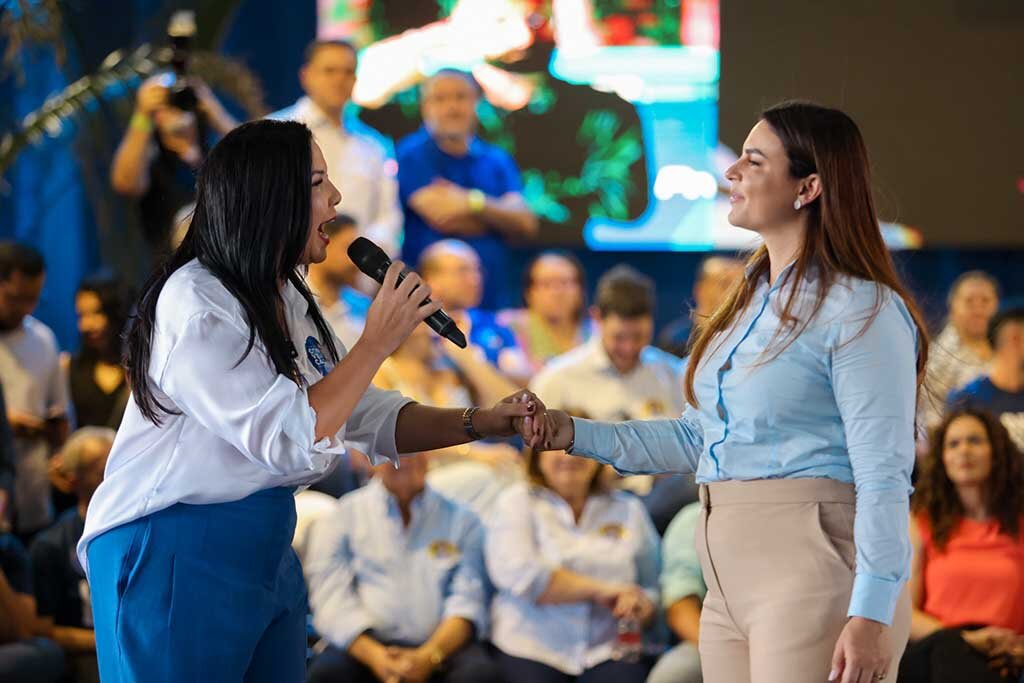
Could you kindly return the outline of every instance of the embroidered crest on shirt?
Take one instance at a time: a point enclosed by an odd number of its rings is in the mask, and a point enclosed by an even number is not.
[[[598,534],[607,538],[616,540],[624,538],[626,534],[626,531],[622,524],[616,523],[609,523],[601,526],[598,530]]]
[[[305,347],[308,360],[322,376],[326,376],[329,370],[327,366],[327,361],[320,347],[318,340],[312,336],[306,338]]]
[[[454,544],[447,540],[441,540],[432,541],[428,547],[428,552],[430,556],[439,559],[458,557],[460,554],[459,548]]]

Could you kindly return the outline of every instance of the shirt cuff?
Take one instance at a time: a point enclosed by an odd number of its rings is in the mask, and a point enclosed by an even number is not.
[[[316,612],[314,609],[314,628],[333,645],[346,652],[358,636],[372,629],[374,624],[368,613],[360,606],[359,608],[346,611],[342,620],[335,615],[331,623],[318,623]]]
[[[553,569],[543,564],[537,563],[521,574],[511,588],[511,592],[524,598],[532,603],[536,603],[547,588],[550,582]]]
[[[888,625],[892,624],[897,602],[903,589],[905,582],[886,580],[866,574],[857,573],[855,577],[850,604],[847,616],[867,618]]]
[[[597,458],[598,454],[597,450],[600,439],[598,437],[599,428],[597,424],[589,420],[573,417],[574,433],[572,451],[572,455],[581,455],[593,458]]]
[[[289,440],[296,444],[302,445],[308,452],[309,470],[318,473],[325,473],[334,462],[336,458],[346,452],[345,444],[335,436],[325,437],[315,442],[317,415],[315,410],[308,402],[308,395],[303,387],[298,400],[305,402],[306,410],[299,411],[298,415],[293,419],[286,417],[281,426],[281,430]]]
[[[442,618],[461,618],[473,624],[475,628],[475,640],[481,640],[487,633],[487,612],[484,606],[470,599],[453,595],[446,599]]]
[[[666,610],[679,600],[689,596],[694,596],[702,600],[706,591],[700,580],[695,578],[685,577],[666,579],[663,577],[661,586],[662,604]]]

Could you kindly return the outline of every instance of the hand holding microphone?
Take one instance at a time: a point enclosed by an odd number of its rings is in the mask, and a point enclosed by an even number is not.
[[[383,250],[373,242],[363,237],[357,237],[346,251],[354,264],[364,273],[383,285],[377,299],[383,295],[390,299],[390,294],[397,284],[400,290],[412,281],[412,288],[407,290],[406,299],[416,290],[418,313],[426,313],[417,320],[425,322],[438,334],[448,339],[461,348],[466,348],[467,342],[465,336],[448,315],[440,309],[440,305],[429,300],[430,288],[422,282],[420,276],[395,265]],[[387,277],[392,271],[396,270],[396,278],[389,283]],[[402,339],[411,332],[411,328]]]

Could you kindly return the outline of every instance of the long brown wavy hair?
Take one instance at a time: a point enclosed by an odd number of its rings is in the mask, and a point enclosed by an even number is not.
[[[771,357],[775,357],[794,341],[820,311],[831,287],[839,276],[846,275],[884,285],[902,298],[918,330],[917,366],[919,386],[923,376],[928,348],[926,326],[917,306],[897,275],[892,259],[883,241],[871,191],[870,168],[866,146],[855,122],[841,111],[803,102],[786,102],[764,111],[761,117],[780,139],[788,156],[790,176],[799,180],[817,172],[822,186],[821,195],[807,206],[807,231],[794,267],[785,276],[795,283],[803,283],[805,274],[814,267],[819,275],[813,310],[805,319],[799,321],[792,311],[801,287],[792,286],[781,313],[782,327],[776,333]],[[699,321],[686,373],[685,392],[688,403],[698,405],[694,390],[694,378],[701,359],[716,336],[730,327],[750,303],[756,284],[770,270],[767,248],[762,245],[747,260],[748,277],[739,279],[722,305],[706,319]],[[882,305],[883,288],[879,287],[873,312],[861,330],[867,330]]]
[[[989,412],[970,407],[962,407],[950,411],[931,435],[929,452],[921,471],[911,503],[913,513],[925,515],[929,524],[933,542],[938,549],[942,550],[965,513],[960,497],[946,470],[943,458],[945,437],[950,425],[959,418],[967,416],[975,418],[983,424],[991,447],[991,469],[985,492],[985,506],[991,517],[997,520],[1001,532],[1015,538],[1020,531],[1020,517],[1024,512],[1024,488],[1022,480],[1022,455],[999,420]]]

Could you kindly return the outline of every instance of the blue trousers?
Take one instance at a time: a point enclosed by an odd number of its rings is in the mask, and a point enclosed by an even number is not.
[[[290,545],[295,527],[295,507],[291,488],[263,490],[237,502],[205,505],[179,504],[111,530],[93,539],[87,549],[100,677],[106,683],[152,683],[206,681],[298,683],[304,680],[306,592],[299,562]]]

